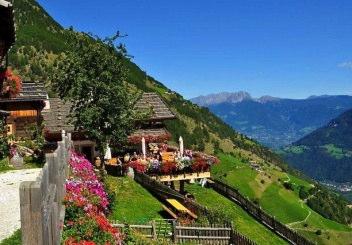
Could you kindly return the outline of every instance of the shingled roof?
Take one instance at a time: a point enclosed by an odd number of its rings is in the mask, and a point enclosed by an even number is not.
[[[45,129],[50,131],[51,132],[61,132],[59,131],[64,130],[67,132],[73,132],[74,130],[74,126],[70,124],[69,119],[69,115],[71,106],[71,102],[64,102],[63,100],[55,98],[53,98],[49,100],[50,105],[50,109],[46,109],[42,111],[42,113],[44,120]]]
[[[0,102],[25,101],[38,101],[45,100],[49,97],[46,91],[43,83],[39,82],[31,82],[25,81],[23,82],[22,83],[22,88],[18,95],[16,97],[12,98],[0,98]]]
[[[69,121],[69,117],[70,109],[72,104],[69,102],[65,102],[62,100],[57,98],[53,98],[49,100],[50,105],[50,109],[46,109],[42,111],[42,113],[44,120],[45,128],[51,132],[58,132],[64,130],[67,132],[73,132],[74,128]],[[152,115],[150,120],[160,120],[173,119],[177,117],[173,114],[158,95],[154,93],[144,93],[141,98],[136,105],[136,109],[141,110],[148,110],[152,107]],[[138,130],[133,134],[135,135],[139,134],[144,135],[146,134],[151,135],[155,135],[157,136],[168,132],[163,129],[150,129],[146,131],[144,130]]]
[[[137,103],[136,105],[136,109],[141,110],[147,110],[152,109],[152,114],[149,120],[155,120],[153,121],[161,120],[174,119],[176,118],[175,114],[171,111],[162,99],[155,93],[144,93],[141,98]]]

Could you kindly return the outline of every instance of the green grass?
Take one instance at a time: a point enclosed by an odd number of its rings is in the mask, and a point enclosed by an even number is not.
[[[21,231],[20,229],[18,230],[10,237],[0,242],[0,245],[21,245],[22,241],[21,243]]]
[[[290,152],[291,153],[297,154],[301,154],[305,152],[304,151],[308,149],[306,146],[291,146],[291,147],[284,149]]]
[[[10,171],[8,170],[12,170],[15,168],[10,167],[8,163],[8,159],[6,157],[5,159],[1,159],[0,162],[0,173]]]
[[[236,230],[237,230],[242,234],[254,241],[258,244],[287,244],[286,242],[265,227],[248,214],[240,207],[234,203],[211,189],[203,188],[197,185],[193,184],[194,185],[186,185],[187,191],[191,193],[195,196],[197,202],[211,209],[216,210],[221,210],[226,213],[227,217],[232,219]]]
[[[314,211],[304,203],[300,199],[298,195],[299,186],[303,186],[307,188],[311,188],[312,184],[305,180],[283,172],[273,166],[261,165],[263,172],[259,173],[258,171],[252,170],[248,164],[241,162],[238,158],[228,155],[219,154],[221,162],[216,168],[214,172],[212,169],[213,176],[225,182],[229,185],[239,190],[244,195],[249,197],[250,199],[258,201],[261,207],[267,212],[283,223],[290,224],[293,229],[310,239],[321,244],[348,244],[352,239],[352,228],[325,218]],[[288,190],[282,186],[284,181],[289,181],[295,190]],[[319,236],[314,234],[319,229],[324,233]],[[264,179],[264,184],[260,182]],[[304,227],[304,223],[309,226]]]
[[[337,159],[342,159],[345,155],[345,154],[342,148],[339,148],[337,147],[333,144],[329,144],[322,146],[322,147],[326,149],[327,153],[331,155],[331,156],[336,158]]]
[[[295,193],[291,191],[285,189],[281,187],[276,184],[272,184],[267,188],[259,202],[262,208],[269,213],[273,215],[279,220],[284,223],[289,223],[305,219],[305,217],[310,213],[306,209],[302,208],[300,203]]]
[[[161,214],[163,210],[162,205],[159,201],[146,190],[132,179],[128,177],[118,177],[108,176],[105,182],[108,192],[115,194],[115,199],[112,205],[112,211],[110,215],[109,214],[109,219],[132,224],[145,223],[154,219],[162,218]]]

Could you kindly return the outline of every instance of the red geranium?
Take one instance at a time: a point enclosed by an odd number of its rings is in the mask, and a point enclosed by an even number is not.
[[[163,162],[161,166],[161,173],[164,174],[168,175],[171,174],[177,170],[176,163],[174,162]]]
[[[146,172],[147,168],[148,167],[139,160],[136,160],[134,161],[129,162],[129,167],[133,168],[133,169],[139,173],[143,173]]]
[[[196,172],[201,172],[209,170],[209,166],[206,159],[200,158],[196,158],[193,164],[192,165],[192,170]]]
[[[21,90],[22,88],[22,81],[20,77],[14,74],[10,68],[9,68],[4,71],[5,72],[0,73],[0,82],[2,82],[2,91],[0,91],[1,95],[3,96],[12,97],[16,97]]]

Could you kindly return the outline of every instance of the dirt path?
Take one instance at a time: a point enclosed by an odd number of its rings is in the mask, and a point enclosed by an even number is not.
[[[39,173],[41,169],[26,169],[24,170],[15,170],[0,174],[0,241],[12,235],[16,230],[20,228],[20,213],[19,190],[19,186],[22,181],[30,181],[35,180]]]
[[[285,224],[289,227],[290,227],[294,225],[306,222],[312,213],[311,210],[305,209],[303,205],[304,201],[300,200],[301,205],[302,209],[304,209],[308,211],[308,213],[304,220],[294,222],[287,224]]]

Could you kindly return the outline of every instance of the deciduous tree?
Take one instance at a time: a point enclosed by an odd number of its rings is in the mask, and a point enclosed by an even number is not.
[[[127,137],[133,129],[134,121],[137,117],[136,113],[133,109],[135,104],[139,97],[136,91],[133,92],[126,82],[127,72],[124,62],[127,57],[126,50],[124,45],[115,45],[116,40],[121,36],[118,34],[111,38],[104,40],[85,33],[78,33],[71,30],[68,33],[71,45],[70,50],[59,57],[55,70],[52,77],[52,83],[60,98],[71,101],[72,102],[71,113],[72,122],[77,130],[83,130],[87,136],[96,141],[98,147],[102,155],[105,153],[107,142],[118,145],[122,145],[126,141]]]

